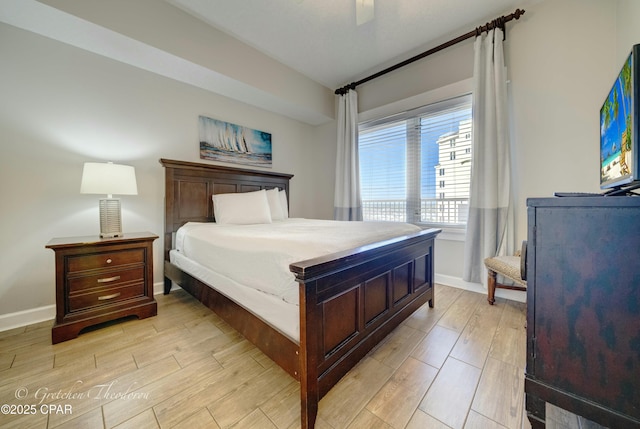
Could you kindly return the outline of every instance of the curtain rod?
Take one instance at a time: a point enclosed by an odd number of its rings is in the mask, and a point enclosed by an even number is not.
[[[415,56],[374,74],[335,90],[336,95],[345,95],[349,89],[355,89],[355,87],[412,63],[425,57],[456,44],[467,39],[480,36],[484,32],[488,32],[495,28],[501,28],[506,36],[505,23],[514,19],[518,20],[526,11],[517,8],[514,13],[497,18],[469,32]]]

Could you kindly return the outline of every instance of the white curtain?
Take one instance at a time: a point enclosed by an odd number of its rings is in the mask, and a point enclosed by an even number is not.
[[[337,154],[336,159],[336,175],[334,199],[334,219],[339,220],[351,220],[355,221],[362,220],[362,206],[360,190],[358,144],[358,123],[357,92],[350,89],[346,94],[340,96],[338,112]]]
[[[514,246],[514,225],[512,207],[509,139],[507,105],[506,73],[503,50],[503,30],[495,29],[484,36],[477,37],[474,46],[473,131],[472,166],[468,221],[465,244],[463,280],[486,284],[486,271],[483,262],[485,258],[497,255],[513,254]]]

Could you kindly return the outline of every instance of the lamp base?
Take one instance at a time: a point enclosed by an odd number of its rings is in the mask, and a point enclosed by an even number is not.
[[[100,224],[100,238],[111,238],[123,236],[121,221],[121,207],[120,200],[116,198],[105,198],[99,200]]]
[[[103,233],[101,232],[99,236],[101,237],[99,238],[111,238],[122,237],[124,234],[122,232],[116,233]]]

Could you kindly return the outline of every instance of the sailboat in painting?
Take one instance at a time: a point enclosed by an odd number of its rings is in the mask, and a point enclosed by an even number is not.
[[[200,158],[211,160],[244,164],[265,167],[271,167],[272,161],[271,134],[200,115],[199,120]]]

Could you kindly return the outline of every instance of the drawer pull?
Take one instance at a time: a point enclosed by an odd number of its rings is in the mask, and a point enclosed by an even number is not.
[[[107,300],[115,298],[121,295],[121,293],[119,292],[117,293],[116,293],[109,295],[102,296],[98,297],[98,300]]]
[[[119,276],[113,276],[113,277],[97,279],[97,282],[100,283],[106,283],[116,281],[120,279],[122,277],[118,275]]]
[[[109,264],[112,262],[112,258],[111,260],[110,258],[106,260],[106,263]]]

